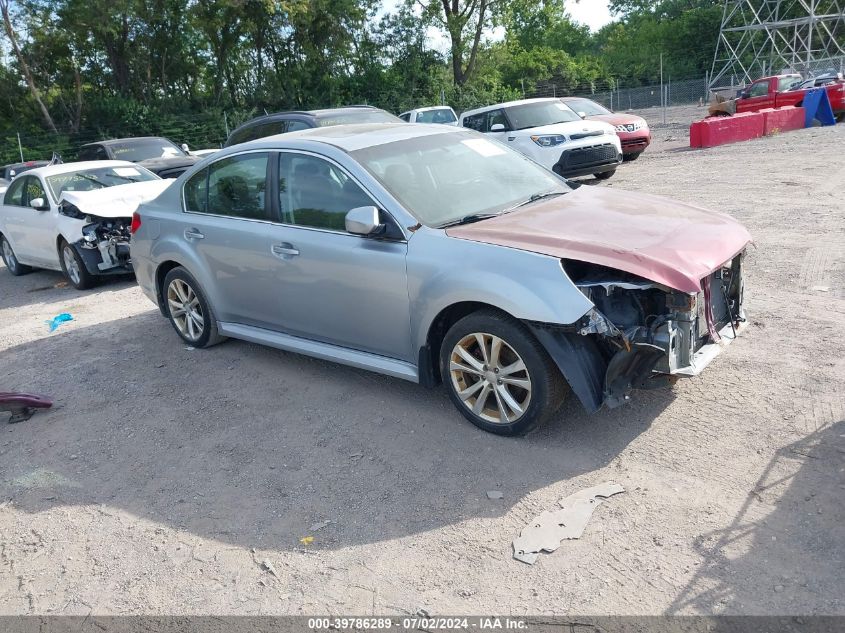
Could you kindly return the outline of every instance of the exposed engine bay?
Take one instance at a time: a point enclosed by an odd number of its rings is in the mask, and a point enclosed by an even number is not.
[[[624,403],[633,388],[645,389],[666,386],[678,377],[697,375],[721,351],[721,347],[731,342],[744,325],[742,263],[744,252],[739,254],[702,280],[701,291],[696,294],[688,294],[622,271],[571,260],[563,260],[564,270],[573,282],[595,306],[573,325],[566,328],[567,336],[562,337],[547,329],[537,329],[538,336],[558,351],[553,356],[581,400],[595,409],[604,404],[611,408]],[[566,358],[566,354],[583,370],[588,367],[587,377],[580,385],[569,376]]]
[[[82,239],[78,240],[75,245],[90,272],[102,274],[108,272],[118,273],[127,272],[132,272],[129,247],[131,218],[105,218],[83,213],[76,205],[64,200],[60,205],[59,212],[63,215],[86,222],[81,229]]]

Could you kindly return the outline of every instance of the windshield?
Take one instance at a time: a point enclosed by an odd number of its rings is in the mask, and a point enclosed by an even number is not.
[[[171,142],[165,139],[146,139],[142,140],[129,140],[125,142],[109,144],[116,160],[125,160],[131,162],[137,162],[150,159],[165,158],[169,158],[186,155],[181,149]]]
[[[423,224],[435,227],[444,225],[468,216],[501,213],[529,200],[531,196],[548,193],[568,193],[570,189],[563,180],[516,152],[475,132],[467,131],[458,133],[427,135],[361,149],[350,153],[397,199]]]
[[[88,191],[135,182],[156,180],[160,178],[140,165],[95,168],[48,176],[46,180],[48,186],[55,199],[59,200],[65,191]]]
[[[387,112],[379,110],[371,110],[363,109],[359,111],[353,111],[330,113],[323,114],[316,117],[318,126],[323,127],[347,124],[368,123],[390,123],[401,122],[401,119]]]
[[[612,112],[592,100],[586,99],[568,99],[564,102],[567,106],[577,113],[584,113],[588,116],[607,115],[612,114]]]
[[[519,130],[581,120],[575,112],[560,101],[544,101],[514,106],[506,108],[506,113],[512,124],[514,130]]]
[[[450,108],[442,108],[438,109],[418,112],[416,118],[416,122],[421,123],[453,123],[458,119]]]

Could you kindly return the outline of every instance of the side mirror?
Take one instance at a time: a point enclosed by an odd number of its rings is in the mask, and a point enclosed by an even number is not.
[[[498,123],[494,123],[490,128],[490,132],[504,132],[505,128],[504,124]]]
[[[46,202],[44,198],[39,197],[32,200],[29,203],[32,208],[39,211],[44,211],[49,210],[49,206]]]
[[[187,143],[182,143],[180,147],[187,155],[190,152],[189,147]]]
[[[374,206],[365,206],[351,209],[345,216],[345,227],[347,232],[356,235],[367,236],[378,235],[384,231],[386,227],[379,220],[379,210]]]
[[[578,116],[582,119],[586,119],[587,116],[586,112],[580,111],[576,113],[578,114]]]

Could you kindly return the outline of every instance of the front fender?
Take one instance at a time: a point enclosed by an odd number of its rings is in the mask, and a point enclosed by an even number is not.
[[[411,334],[416,350],[425,345],[430,327],[437,315],[450,306],[461,302],[476,302],[491,305],[521,320],[564,325],[574,323],[594,306],[568,278],[557,258],[516,249],[448,237],[444,231],[421,227],[408,242],[407,271],[411,318]]]

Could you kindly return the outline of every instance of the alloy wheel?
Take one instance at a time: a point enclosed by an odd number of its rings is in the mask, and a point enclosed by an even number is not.
[[[192,341],[198,340],[203,334],[205,322],[199,298],[189,284],[182,280],[177,278],[170,283],[167,289],[167,298],[170,315],[179,332],[186,338]]]
[[[66,244],[63,249],[63,260],[67,274],[72,282],[77,285],[80,283],[81,277],[78,263],[70,246]]]
[[[14,253],[9,243],[6,239],[2,239],[3,256],[5,261],[9,269],[14,272],[17,267],[17,261],[15,257]]]
[[[505,340],[492,334],[476,332],[463,337],[454,347],[450,355],[449,370],[452,385],[463,404],[475,415],[492,424],[510,424],[521,418],[529,407],[532,390],[532,382],[523,359]]]

